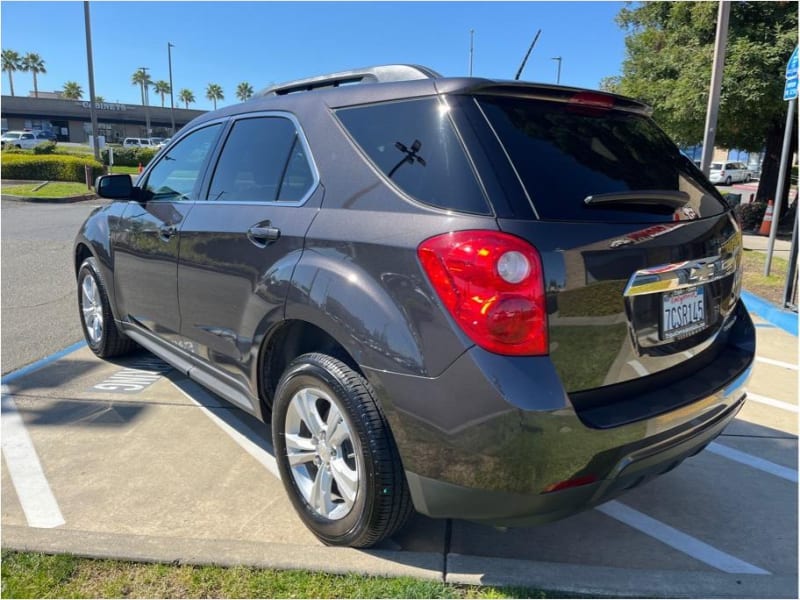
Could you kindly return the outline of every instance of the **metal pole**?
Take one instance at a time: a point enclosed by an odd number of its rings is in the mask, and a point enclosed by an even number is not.
[[[169,74],[170,96],[170,105],[171,127],[171,135],[174,136],[175,132],[174,100],[173,82],[172,73],[171,52],[171,48],[175,46],[168,42],[168,54]]]
[[[474,43],[473,45],[474,37],[474,29],[470,29],[470,40],[469,63],[469,76],[472,77],[473,73],[473,59]]]
[[[797,105],[796,99],[792,99],[789,103],[787,114],[786,126],[782,149],[777,188],[775,195],[773,218],[771,225],[768,243],[764,272],[764,276],[769,276],[771,267],[772,258],[783,198],[782,192],[785,184],[787,172],[787,165],[791,148],[794,112]]]
[[[95,106],[95,92],[93,70],[92,45],[91,38],[90,17],[89,0],[84,0],[84,7],[86,45],[90,100],[90,116],[92,132],[91,133],[95,160],[100,161],[100,154],[98,136],[97,134],[98,130],[97,116]]]
[[[552,60],[554,60],[558,62],[557,73],[557,84],[560,84],[560,80],[561,66],[562,58],[563,57],[559,56],[557,57],[553,57]]]
[[[701,170],[708,177],[713,154],[718,116],[721,87],[727,43],[727,39],[730,10],[730,3],[726,0],[721,0],[719,5],[711,83],[711,87],[707,111],[701,163]]]
[[[789,263],[787,277],[783,297],[783,306],[797,308],[791,300],[796,296],[797,292],[796,288],[797,284],[797,276],[798,240],[798,222],[800,219],[800,213],[795,212],[794,227],[791,248],[789,258]]]
[[[140,69],[143,74],[141,85],[142,85],[144,109],[145,113],[146,127],[146,135],[145,137],[149,138],[151,131],[150,119],[149,110],[149,86],[145,83],[148,67],[140,67]]]

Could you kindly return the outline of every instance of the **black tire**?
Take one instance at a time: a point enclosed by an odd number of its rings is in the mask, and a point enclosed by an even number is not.
[[[98,357],[107,358],[127,354],[135,348],[136,344],[121,332],[117,325],[110,307],[105,285],[97,267],[96,260],[91,256],[82,263],[78,273],[78,304],[81,323],[85,339],[90,348]],[[84,285],[88,278],[92,279],[97,290],[99,303],[97,309],[102,318],[101,323],[102,327],[99,333],[94,328],[91,334],[87,322],[86,309],[90,306],[84,293]]]
[[[732,183],[732,178],[729,176],[728,176],[725,181],[725,185],[728,186],[730,186]]]
[[[296,510],[308,528],[325,544],[363,548],[371,546],[390,536],[403,526],[413,511],[406,480],[395,442],[369,383],[359,374],[339,360],[323,354],[313,353],[300,356],[289,365],[278,383],[273,404],[272,429],[276,459],[284,486]],[[300,391],[318,391],[332,401],[323,398],[313,400],[315,406],[335,406],[344,419],[352,441],[352,457],[358,463],[357,488],[349,512],[335,518],[328,518],[312,506],[301,490],[288,458],[286,436],[290,404]],[[325,460],[317,449],[313,464],[309,462],[295,467],[311,478],[324,468],[328,469],[329,483],[338,481],[329,474],[337,454],[335,450]],[[346,495],[339,491],[339,508],[347,509]]]

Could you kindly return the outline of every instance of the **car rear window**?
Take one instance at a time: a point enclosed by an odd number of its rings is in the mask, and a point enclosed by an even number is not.
[[[384,103],[341,109],[336,112],[337,116],[358,145],[377,168],[404,192],[423,203],[455,211],[479,214],[491,213],[463,147],[451,123],[447,105],[434,97],[416,100]]]
[[[569,103],[500,96],[481,96],[477,101],[507,152],[540,218],[547,220],[641,222],[672,220],[674,208],[650,206],[625,202],[588,206],[584,201],[588,196],[639,191],[678,191],[688,193],[689,201],[680,210],[691,218],[712,216],[726,210],[724,200],[697,168],[648,117],[627,111],[573,105]]]

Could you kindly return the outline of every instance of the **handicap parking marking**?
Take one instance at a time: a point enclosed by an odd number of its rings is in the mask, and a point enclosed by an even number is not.
[[[796,469],[792,469],[732,448],[717,442],[711,442],[706,449],[710,452],[728,459],[754,468],[787,480],[796,483],[798,482],[798,473]]]
[[[36,528],[54,528],[66,523],[43,470],[37,453],[14,401],[3,385],[2,396],[2,421],[0,428],[2,435],[2,451],[10,477],[29,526]]]
[[[596,506],[596,510],[645,534],[708,565],[727,573],[739,574],[770,575],[770,572],[726,553],[704,542],[632,508],[615,500]]]

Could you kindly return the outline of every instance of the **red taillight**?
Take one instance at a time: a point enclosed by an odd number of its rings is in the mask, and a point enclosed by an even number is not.
[[[491,352],[507,355],[542,355],[548,352],[546,304],[542,263],[538,252],[531,244],[515,236],[495,231],[474,230],[448,233],[425,240],[418,248],[419,259],[435,290],[450,314],[467,335],[479,346]]]
[[[591,474],[563,481],[557,483],[551,484],[544,488],[543,493],[549,493],[591,484],[597,481],[597,476]]]
[[[588,91],[581,91],[572,96],[569,101],[569,104],[587,107],[606,109],[611,109],[614,105],[614,97],[605,94]]]

